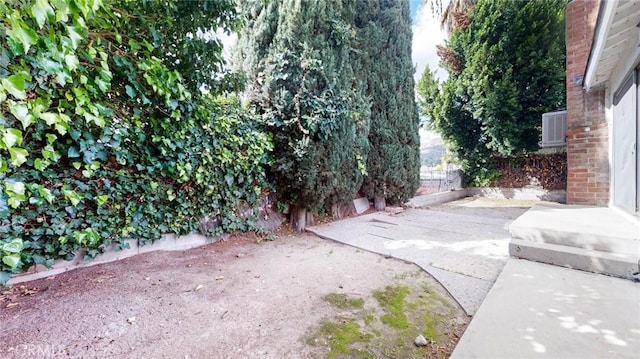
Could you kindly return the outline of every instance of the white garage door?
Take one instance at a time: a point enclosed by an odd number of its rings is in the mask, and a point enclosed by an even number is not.
[[[636,139],[638,134],[637,125],[637,101],[638,91],[635,81],[635,76],[630,76],[614,94],[613,121],[612,120],[613,132],[613,197],[614,205],[630,213],[636,213],[636,208],[638,180],[637,177],[638,173],[638,161],[635,149]]]

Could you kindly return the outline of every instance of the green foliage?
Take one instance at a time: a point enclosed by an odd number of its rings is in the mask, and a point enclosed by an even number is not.
[[[352,358],[368,358],[373,356],[373,353],[361,349],[353,348],[354,344],[362,343],[367,344],[373,337],[373,335],[362,331],[359,324],[352,318],[341,318],[340,322],[323,321],[314,335],[307,337],[307,344],[316,346],[319,339],[327,340],[330,350],[327,354],[326,358],[330,359],[347,357]]]
[[[241,84],[238,75],[225,71],[222,53],[223,46],[216,33],[228,33],[240,30],[242,22],[236,11],[236,0],[194,0],[186,1],[164,0],[136,1],[116,2],[118,7],[134,15],[129,21],[131,28],[149,32],[146,38],[153,46],[153,55],[172,70],[178,71],[183,77],[185,86],[193,93],[202,88],[217,93],[236,90]]]
[[[449,70],[450,76],[440,87],[428,68],[417,86],[422,113],[429,118],[429,126],[441,133],[450,150],[458,159],[467,173],[466,177],[476,184],[486,183],[496,178],[495,164],[490,158],[495,155],[511,156],[520,152],[537,150],[540,136],[540,120],[542,113],[564,108],[565,102],[565,70],[564,17],[566,2],[561,0],[542,1],[479,0],[469,14],[469,22],[453,30],[446,48],[440,52],[443,64]]]
[[[274,160],[271,171],[282,199],[296,208],[307,208],[315,212],[322,211],[334,204],[349,202],[360,186],[365,169],[365,159],[368,148],[365,135],[368,130],[368,104],[353,74],[353,55],[355,36],[353,25],[353,9],[350,2],[339,0],[305,1],[289,0],[280,2],[245,1],[243,10],[250,18],[240,37],[237,58],[246,59],[237,63],[246,74],[248,81],[246,95],[262,118],[265,128],[274,135]]]
[[[204,67],[201,74],[181,72],[201,66],[197,63],[181,67],[194,49],[186,38],[206,23],[229,28],[236,26],[234,3],[202,1],[188,10],[180,1],[163,1],[163,7],[147,15],[148,3],[89,0],[0,0],[0,13],[7,15],[0,22],[0,177],[3,183],[0,193],[1,273],[16,273],[35,263],[51,266],[56,258],[71,259],[79,248],[85,248],[89,260],[109,246],[118,249],[126,248],[125,239],[155,240],[163,233],[205,232],[209,234],[245,229],[252,214],[248,209],[266,185],[264,171],[272,145],[269,137],[252,126],[253,120],[234,98],[204,96],[193,89],[204,83],[205,72],[216,68]],[[216,67],[220,62],[220,46],[215,42],[204,42],[212,47],[205,53]],[[168,44],[178,44],[192,50],[174,54],[179,62],[166,59]],[[190,11],[201,19],[187,29],[188,21],[176,20],[176,16]],[[220,225],[214,228],[200,228],[200,219],[206,216],[219,219]],[[216,16],[208,22],[202,18],[202,12]]]
[[[419,155],[419,118],[414,96],[413,64],[411,58],[412,37],[408,0],[385,2],[357,1],[358,6],[356,23],[359,24],[359,75],[366,83],[367,94],[372,100],[370,131],[367,136],[371,147],[367,160],[367,174],[362,187],[364,194],[371,198],[380,196],[393,203],[403,203],[414,195],[419,185],[420,160]]]
[[[409,326],[409,322],[405,313],[405,300],[411,290],[407,287],[401,286],[388,286],[383,290],[374,291],[373,295],[381,306],[388,312],[380,318],[383,323],[397,329],[407,329]]]
[[[350,309],[363,308],[364,304],[364,299],[360,298],[349,298],[346,294],[336,293],[331,293],[324,296],[323,300],[329,303],[333,306],[339,309]]]

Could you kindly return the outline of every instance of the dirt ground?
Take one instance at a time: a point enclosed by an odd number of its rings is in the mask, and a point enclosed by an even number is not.
[[[228,241],[179,252],[152,252],[116,262],[74,270],[57,276],[0,289],[0,358],[383,358],[439,358],[448,357],[469,320],[458,305],[434,279],[414,265],[322,239],[306,234],[295,235],[284,233],[274,241],[258,243],[252,236],[233,236]],[[430,343],[423,347],[414,346],[414,338],[422,333]]]

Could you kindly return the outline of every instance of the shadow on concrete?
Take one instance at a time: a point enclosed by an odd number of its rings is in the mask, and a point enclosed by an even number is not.
[[[640,350],[640,286],[629,281],[527,261],[510,259],[453,353],[451,358],[636,358]]]

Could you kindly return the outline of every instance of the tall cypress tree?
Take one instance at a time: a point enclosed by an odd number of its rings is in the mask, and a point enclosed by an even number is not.
[[[357,1],[357,24],[361,29],[360,36],[362,43],[361,59],[362,65],[360,69],[362,78],[366,79],[367,93],[372,100],[371,121],[369,136],[370,150],[367,161],[367,174],[362,189],[367,196],[375,199],[376,209],[384,209],[387,200],[392,203],[402,203],[412,196],[418,187],[420,166],[419,153],[419,118],[414,96],[414,70],[411,58],[411,50],[412,38],[408,0],[382,0],[378,1],[361,0]]]
[[[333,205],[349,202],[361,186],[367,156],[368,104],[353,71],[354,53],[357,32],[354,27],[355,10],[350,0],[290,0],[265,2],[261,0],[244,1],[242,10],[249,18],[238,43],[236,63],[246,74],[248,84],[244,95],[261,115],[265,125],[272,134],[274,141],[274,161],[271,171],[281,197],[292,206],[292,221],[297,230],[304,229],[307,214],[329,209]]]

